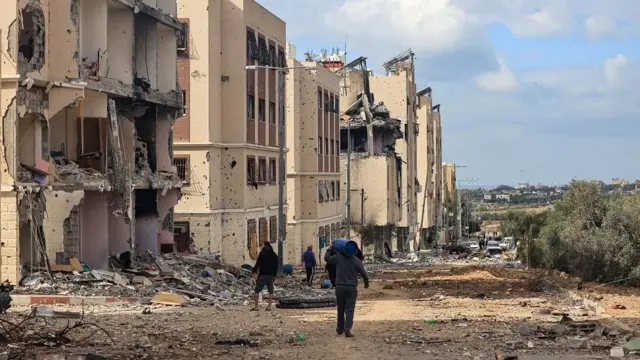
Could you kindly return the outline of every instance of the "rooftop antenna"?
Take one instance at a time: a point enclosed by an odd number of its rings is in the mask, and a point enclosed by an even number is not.
[[[344,52],[344,64],[347,64],[347,42],[348,34],[345,34]]]

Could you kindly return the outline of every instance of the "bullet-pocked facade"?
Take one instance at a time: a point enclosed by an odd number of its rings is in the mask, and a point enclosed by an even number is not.
[[[424,185],[418,177],[417,166],[417,148],[419,129],[417,119],[417,112],[418,106],[416,94],[415,71],[413,63],[413,53],[409,52],[405,55],[393,59],[401,60],[387,66],[387,75],[371,76],[371,88],[375,101],[382,101],[389,110],[392,116],[400,120],[403,138],[396,140],[395,149],[402,160],[401,165],[401,191],[399,202],[401,209],[401,218],[396,227],[397,238],[395,248],[400,251],[408,251],[412,249],[417,235],[419,223],[418,214],[418,193]]]
[[[318,62],[300,62],[295,59],[295,51],[289,51],[287,66],[293,68],[287,76],[287,143],[290,149],[287,159],[287,191],[289,208],[287,226],[286,258],[290,263],[298,265],[302,263],[302,256],[308,245],[312,245],[318,255],[332,241],[341,235],[342,224],[344,217],[344,202],[341,186],[339,110],[340,89],[338,76]]]
[[[176,121],[174,139],[175,161],[180,161],[188,179],[183,188],[183,196],[175,211],[175,233],[180,249],[203,253],[217,253],[225,262],[236,265],[255,262],[260,242],[269,241],[277,248],[278,227],[278,119],[286,110],[286,99],[279,97],[279,82],[276,70],[263,69],[251,70],[245,66],[286,66],[285,45],[285,23],[254,0],[178,0],[178,17],[187,29],[186,41],[178,53],[178,68],[179,80],[187,106],[184,115]]]
[[[423,136],[418,137],[417,152],[417,171],[419,180],[423,186],[418,195],[418,222],[421,226],[420,239],[421,249],[434,241],[437,230],[437,215],[436,210],[439,205],[436,189],[437,170],[436,161],[436,142],[437,134],[435,133],[437,129],[435,119],[432,99],[431,88],[428,88],[418,93],[418,117],[417,119],[419,131]]]
[[[172,125],[184,106],[177,83],[175,59],[178,35],[182,32],[181,24],[176,21],[176,0],[20,0],[3,2],[3,10],[0,15],[2,91],[0,102],[2,155],[0,162],[2,181],[2,245],[0,249],[0,277],[15,283],[31,267],[68,264],[71,258],[76,258],[94,268],[107,268],[109,255],[128,251],[156,253],[173,249],[172,208],[178,201],[182,182],[172,163]]]

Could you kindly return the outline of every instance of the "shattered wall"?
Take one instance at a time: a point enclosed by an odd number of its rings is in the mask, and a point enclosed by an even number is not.
[[[170,172],[173,167],[169,145],[169,139],[171,131],[171,128],[175,120],[175,110],[172,109],[164,110],[159,109],[157,119],[155,131],[155,144],[156,148],[155,152],[156,156],[157,171]]]
[[[420,132],[423,136],[419,136],[417,145],[418,149],[417,154],[417,169],[418,179],[422,187],[422,192],[418,194],[417,205],[418,203],[418,223],[423,222],[422,228],[426,229],[436,225],[435,210],[435,204],[436,202],[434,189],[435,181],[434,171],[435,167],[434,137],[433,130],[432,101],[431,96],[423,96],[419,98],[418,121]]]
[[[17,43],[19,71],[21,74],[34,79],[64,81],[68,79],[75,79],[79,78],[77,54],[79,47],[77,28],[79,24],[78,18],[77,5],[78,0],[19,0],[18,39]]]
[[[396,162],[394,158],[386,156],[372,156],[368,157],[352,157],[351,164],[351,191],[365,189],[365,194],[369,194],[365,206],[365,223],[370,221],[377,225],[384,225],[397,223],[400,217],[397,201],[396,186]],[[352,200],[351,213],[351,217],[355,219],[360,219],[360,206]],[[346,168],[346,154],[342,154],[341,159],[341,166]],[[342,172],[342,184],[346,183],[346,172]]]
[[[70,216],[71,211],[82,204],[85,194],[84,190],[78,190],[73,192],[57,191],[49,191],[45,192],[47,210],[43,220],[43,227],[47,250],[47,254],[52,262],[56,259],[56,253],[61,252],[65,253],[65,238],[66,236],[64,224],[66,219]]]
[[[162,195],[162,190],[158,190],[158,220],[159,224],[158,239],[159,244],[174,244],[172,222],[166,218],[172,215],[171,210],[178,202],[180,198],[180,194],[178,189],[168,190],[165,195]]]
[[[117,198],[114,193],[110,193],[109,196],[108,223],[108,243],[109,253],[119,253],[131,250],[131,226],[120,212],[120,207],[116,204]]]
[[[109,210],[108,193],[95,191],[87,191],[80,210],[81,218],[81,252],[80,259],[91,267],[94,268],[104,269],[108,268],[109,245],[109,227],[108,216]]]
[[[20,277],[19,268],[19,255],[18,222],[17,197],[15,192],[2,192],[0,198],[0,281],[8,280],[14,284],[16,284]]]

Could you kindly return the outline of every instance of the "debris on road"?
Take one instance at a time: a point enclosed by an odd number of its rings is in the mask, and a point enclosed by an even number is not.
[[[259,346],[260,343],[258,341],[254,341],[250,339],[242,338],[238,338],[234,339],[220,340],[215,342],[216,345],[238,346],[243,346],[254,347]]]
[[[238,267],[221,263],[215,256],[206,256],[166,254],[157,257],[150,253],[141,254],[130,260],[131,255],[123,253],[109,257],[110,270],[92,269],[74,259],[68,265],[56,268],[53,273],[54,281],[51,281],[45,272],[32,274],[24,278],[14,293],[21,294],[127,297],[152,298],[151,303],[174,306],[193,305],[240,305],[252,299],[255,282],[246,266]],[[302,281],[293,277],[276,279],[276,299],[281,299],[279,308],[318,308],[335,306],[335,297],[332,291],[325,289],[312,289],[305,286]]]

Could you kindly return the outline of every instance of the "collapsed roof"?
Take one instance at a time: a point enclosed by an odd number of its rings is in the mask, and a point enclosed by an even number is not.
[[[372,118],[371,125],[375,128],[379,128],[382,130],[394,131],[396,138],[402,138],[401,125],[401,120],[394,118],[392,118],[390,112],[383,102],[379,102],[372,106],[371,109]],[[349,121],[340,121],[340,128],[345,129],[350,128],[355,129],[367,126],[367,121],[364,112],[363,99],[361,95],[345,112],[345,114],[350,116]]]

